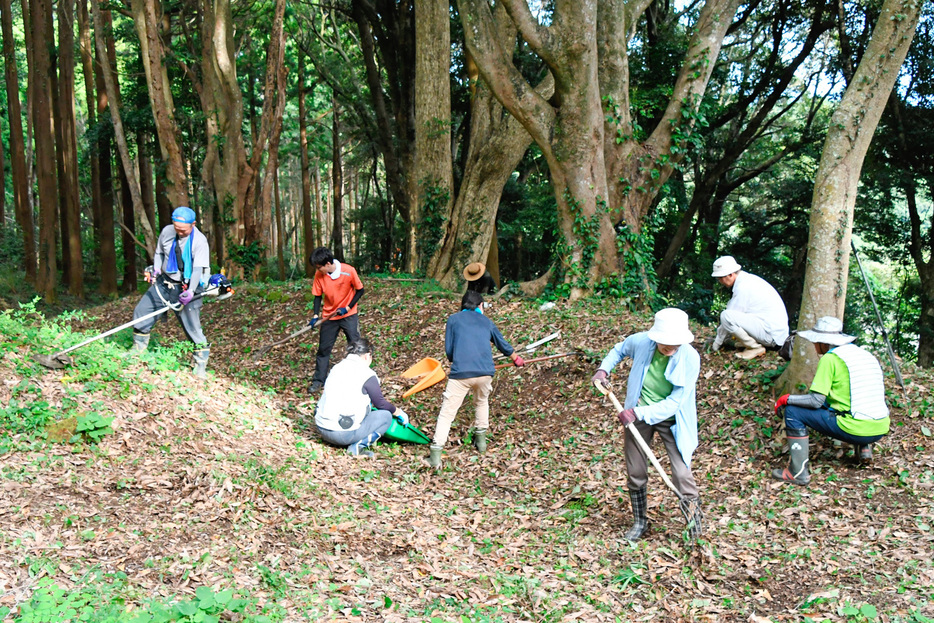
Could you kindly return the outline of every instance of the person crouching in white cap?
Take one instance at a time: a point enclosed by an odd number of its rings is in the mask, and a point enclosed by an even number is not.
[[[820,358],[808,395],[782,395],[775,404],[776,413],[783,409],[790,456],[788,468],[772,470],[773,479],[806,486],[810,480],[808,465],[809,460],[808,427],[824,435],[856,446],[856,456],[860,462],[869,462],[872,458],[872,444],[889,432],[890,421],[881,367],[878,361],[871,353],[852,343],[856,337],[843,333],[843,321],[831,316],[819,318],[813,330],[799,331],[797,335],[813,343]]]
[[[742,270],[740,266],[732,256],[724,256],[714,261],[712,274],[722,285],[732,290],[732,296],[726,308],[720,315],[720,324],[713,342],[710,347],[716,353],[727,340],[732,338],[743,350],[735,355],[743,359],[752,359],[766,353],[766,348],[781,346],[789,335],[788,316],[784,303],[780,295],[770,284],[760,277]]]
[[[692,455],[698,444],[696,400],[696,382],[699,375],[700,356],[690,344],[694,338],[688,326],[688,315],[683,311],[672,307],[657,312],[651,330],[632,335],[616,345],[603,360],[592,380],[594,384],[604,384],[610,372],[627,356],[634,360],[629,374],[624,410],[618,414],[619,421],[626,427],[625,457],[628,474],[627,485],[633,509],[634,524],[623,536],[630,541],[639,541],[648,529],[647,506],[647,489],[648,469],[646,460],[628,426],[632,422],[648,445],[656,432],[664,443],[671,465],[673,483],[684,499],[681,508],[690,527],[687,535],[695,540],[702,531],[698,488],[690,468]]]

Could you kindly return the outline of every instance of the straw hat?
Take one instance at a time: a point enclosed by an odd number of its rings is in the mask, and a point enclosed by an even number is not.
[[[466,281],[471,282],[479,279],[486,273],[486,268],[484,264],[479,262],[473,262],[464,268],[463,275]]]
[[[741,267],[732,256],[723,256],[716,260],[713,265],[712,277],[717,278],[723,277],[731,274],[740,271]]]
[[[654,324],[648,332],[649,339],[659,344],[675,346],[691,343],[694,337],[688,326],[688,315],[682,310],[675,308],[665,308],[656,313],[654,317]]]
[[[813,343],[820,343],[837,346],[853,342],[856,338],[842,332],[843,326],[842,321],[835,317],[831,316],[820,317],[812,330],[798,331],[797,335]]]

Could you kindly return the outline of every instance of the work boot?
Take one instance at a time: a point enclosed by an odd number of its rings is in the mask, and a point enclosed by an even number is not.
[[[487,429],[475,429],[473,433],[473,444],[476,450],[480,453],[485,453],[487,446]]]
[[[429,455],[428,462],[431,467],[437,470],[441,468],[442,463],[441,458],[441,454],[444,447],[433,444],[431,444],[429,450]]]
[[[753,338],[742,328],[736,327],[733,332],[734,340],[738,346],[744,349],[740,352],[736,353],[736,357],[747,360],[755,358],[765,353],[766,349]]]
[[[629,491],[634,521],[633,526],[624,534],[624,538],[633,543],[639,541],[647,531],[649,526],[647,515],[647,487],[640,488]]]
[[[324,384],[320,381],[314,380],[308,390],[310,394],[315,394],[320,392],[323,390]]]
[[[687,525],[685,532],[686,538],[695,541],[702,535],[702,522],[703,518],[699,498],[683,498],[679,503],[682,512],[685,518]]]
[[[782,470],[776,469],[772,470],[772,477],[777,480],[800,485],[807,485],[810,480],[808,469],[809,440],[806,430],[787,429],[786,433],[790,450],[790,462],[788,467]]]
[[[198,349],[193,352],[193,373],[196,378],[204,380],[208,378],[206,372],[206,366],[209,359],[210,349],[207,345]]]
[[[766,353],[766,348],[760,345],[753,348],[746,349],[740,352],[735,354],[735,357],[746,360],[750,360],[760,356]]]
[[[375,453],[367,448],[377,441],[382,436],[378,433],[374,432],[371,433],[365,438],[347,447],[347,454],[360,458],[375,458]]]
[[[134,330],[133,335],[133,343],[126,355],[129,356],[139,355],[147,350],[150,338],[150,334],[146,333],[140,333]]]
[[[864,445],[857,445],[856,450],[856,455],[859,462],[866,464],[871,463],[873,458],[872,448],[872,444],[868,444]]]

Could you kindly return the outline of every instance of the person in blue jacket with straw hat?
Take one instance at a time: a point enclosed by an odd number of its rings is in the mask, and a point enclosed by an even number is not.
[[[210,350],[201,328],[200,313],[204,300],[194,296],[203,291],[210,278],[210,256],[207,238],[196,228],[196,214],[191,208],[183,206],[175,209],[172,214],[172,224],[163,228],[157,241],[152,269],[145,277],[151,285],[134,310],[134,319],[143,317],[168,305],[172,306],[187,336],[195,345],[193,360],[193,372],[199,378],[206,379],[206,366],[209,358]],[[130,353],[140,353],[147,349],[151,331],[158,319],[165,318],[164,313],[134,324],[133,343]]]

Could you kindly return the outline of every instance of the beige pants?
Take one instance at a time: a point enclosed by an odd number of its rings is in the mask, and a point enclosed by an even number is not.
[[[483,376],[465,379],[449,379],[444,392],[433,441],[433,445],[442,446],[446,443],[454,419],[468,392],[473,392],[475,405],[475,411],[474,428],[485,430],[489,425],[489,399],[492,389],[492,376]]]

